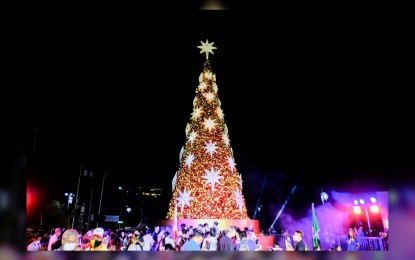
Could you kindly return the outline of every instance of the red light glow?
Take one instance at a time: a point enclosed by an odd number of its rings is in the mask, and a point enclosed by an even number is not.
[[[28,188],[26,191],[26,211],[29,211],[29,209],[32,203],[32,196],[30,191],[29,190]]]

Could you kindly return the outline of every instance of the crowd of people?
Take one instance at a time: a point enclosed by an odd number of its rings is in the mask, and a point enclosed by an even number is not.
[[[49,234],[33,234],[27,244],[27,251],[260,251],[264,250],[277,251],[310,251],[304,239],[304,233],[300,230],[296,230],[291,237],[288,233],[288,231],[284,231],[279,241],[274,241],[274,246],[263,249],[261,244],[254,232],[252,227],[242,229],[232,226],[224,230],[218,229],[218,222],[215,221],[210,228],[209,223],[199,224],[195,227],[181,224],[179,231],[175,232],[171,225],[163,226],[154,226],[152,230],[148,226],[141,224],[133,229],[110,230],[99,227],[81,234],[75,229],[60,230],[62,228],[56,228]],[[360,238],[364,237],[364,231],[350,228],[347,231],[346,243],[342,246],[338,244],[330,248],[329,251],[358,251],[361,244]],[[311,250],[322,250],[319,248],[311,248]]]
[[[171,226],[156,226],[152,229],[144,225],[140,225],[133,229],[116,231],[99,227],[88,231],[84,234],[80,234],[76,229],[61,230],[61,228],[55,228],[52,234],[48,236],[37,234],[33,235],[27,246],[27,251],[236,251],[258,251],[263,249],[252,228],[245,227],[242,231],[239,227],[232,226],[224,230],[219,230],[216,220],[211,228],[208,223],[200,224],[196,227],[181,224],[180,230],[176,234]]]

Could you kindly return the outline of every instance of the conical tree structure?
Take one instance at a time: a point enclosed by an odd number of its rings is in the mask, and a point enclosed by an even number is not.
[[[235,162],[221,105],[218,95],[218,88],[216,82],[216,76],[211,70],[208,58],[204,65],[204,69],[199,78],[199,85],[196,89],[196,96],[193,101],[193,109],[190,120],[185,129],[187,140],[180,154],[180,164],[173,181],[173,193],[169,204],[168,219],[173,219],[176,205],[177,203],[177,218],[182,219],[248,219],[246,206],[242,191],[242,177],[237,171]],[[213,54],[212,50],[208,51]]]

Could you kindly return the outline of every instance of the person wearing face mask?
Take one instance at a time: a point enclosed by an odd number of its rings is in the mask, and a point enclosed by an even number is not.
[[[285,250],[290,251],[294,251],[294,247],[292,245],[288,230],[284,230],[283,233],[282,239],[281,239],[280,243]]]
[[[32,243],[30,243],[27,247],[27,251],[40,251],[41,247],[41,244],[40,244],[42,237],[42,235],[38,234],[37,234],[32,238],[34,239]]]
[[[203,233],[200,231],[196,229],[193,231],[193,235],[192,238],[182,245],[181,251],[200,251],[201,249],[201,247],[200,246],[204,238]]]
[[[296,230],[293,236],[293,241],[296,242],[296,246],[295,249],[290,249],[288,248],[285,250],[290,251],[308,251],[307,247],[304,241],[303,240],[303,232],[300,230]]]
[[[78,246],[79,244],[79,233],[74,229],[67,229],[62,235],[62,246],[54,251],[78,251],[80,250]]]
[[[104,242],[103,244],[104,234],[104,229],[99,227],[95,229],[94,230],[92,234],[92,238],[89,244],[86,246],[85,251],[109,251],[105,244]]]

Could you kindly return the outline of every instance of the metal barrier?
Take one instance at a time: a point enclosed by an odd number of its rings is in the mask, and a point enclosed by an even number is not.
[[[380,237],[358,237],[356,241],[360,244],[358,251],[387,251],[387,246],[384,239]],[[324,236],[320,235],[321,251],[328,251],[332,248],[334,248],[339,244],[343,252],[347,247],[347,236]],[[281,234],[273,234],[274,238],[274,243],[279,245],[285,251],[286,249],[285,236]],[[310,251],[313,251],[312,236],[308,235],[305,234],[303,239],[307,246]],[[292,240],[292,236],[290,236],[290,240],[294,248],[294,244]]]
[[[386,246],[383,239],[379,237],[358,237],[356,241],[360,244],[359,245],[358,251],[385,251]],[[341,246],[342,250],[346,250],[347,246],[347,237],[338,237],[337,240],[339,245]]]

